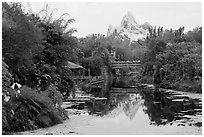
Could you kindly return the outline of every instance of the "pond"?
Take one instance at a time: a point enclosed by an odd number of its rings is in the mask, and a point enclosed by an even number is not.
[[[134,134],[136,135],[143,134],[202,134],[202,102],[201,98],[192,98],[191,96],[187,95],[171,90],[165,90],[160,89],[160,92],[155,92],[154,89],[142,87],[138,88],[113,88],[102,97],[108,98],[105,100],[89,101],[79,108],[80,113],[76,116],[71,115],[70,120],[74,119],[80,123],[79,125],[71,124],[79,134],[95,134],[99,135],[104,134]],[[94,88],[90,91],[97,96],[101,96],[101,88]]]
[[[202,134],[202,100],[201,96],[194,96],[171,90],[160,89],[160,92],[155,92],[154,89],[148,87],[126,88],[122,88],[120,84],[104,94],[99,94],[104,89],[98,88],[93,88],[90,92],[96,96],[104,97],[108,98],[104,100],[88,101],[78,108],[79,113],[71,114],[71,109],[67,109],[70,114],[70,119],[61,124],[46,129],[46,133],[41,130],[41,132],[34,131],[33,134],[47,134],[47,132],[54,134],[75,134],[114,135],[147,135],[160,134],[164,135],[173,134],[188,134],[186,135],[195,134]]]

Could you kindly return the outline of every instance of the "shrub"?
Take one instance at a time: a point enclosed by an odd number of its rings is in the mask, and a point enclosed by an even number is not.
[[[50,97],[55,106],[57,104],[59,106],[61,106],[63,98],[62,94],[57,90],[57,87],[52,84],[51,84],[45,92],[47,92],[49,99]]]
[[[176,89],[182,90],[183,91],[187,91],[192,92],[190,91],[196,92],[200,92],[201,90],[201,82],[195,79],[202,77],[202,55],[201,50],[202,52],[202,46],[200,43],[192,42],[183,42],[181,43],[175,43],[168,47],[168,48],[164,53],[157,55],[157,61],[161,63],[164,73],[164,78],[162,81],[162,87],[167,88],[165,87],[170,87]]]
[[[11,83],[13,80],[12,75],[9,73],[7,64],[3,61],[2,62],[2,92],[6,92],[8,88],[10,88]]]
[[[38,92],[26,86],[24,86],[20,89],[21,93],[16,97],[17,96],[12,96],[8,102],[4,102],[3,107],[3,114],[2,118],[3,122],[3,129],[4,133],[12,132],[16,132],[35,129],[38,128],[42,128],[50,126],[61,123],[64,120],[62,119],[69,118],[65,115],[65,111],[60,108],[59,106],[57,109],[48,94],[52,91],[46,92],[47,91],[42,92]],[[52,86],[49,90],[50,90],[54,89],[53,88]]]

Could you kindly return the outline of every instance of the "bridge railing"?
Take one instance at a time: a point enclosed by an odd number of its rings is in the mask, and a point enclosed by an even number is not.
[[[116,61],[112,63],[112,68],[120,68],[129,67],[133,67],[140,66],[141,65],[140,61]]]
[[[111,64],[140,64],[140,61],[115,61]]]
[[[72,76],[72,79],[77,80],[77,79],[81,79],[94,80],[92,81],[96,80],[101,79],[103,78],[100,76]]]

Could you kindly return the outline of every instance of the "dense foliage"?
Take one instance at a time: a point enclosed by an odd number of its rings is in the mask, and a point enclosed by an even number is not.
[[[61,123],[63,119],[67,118],[67,116],[64,110],[63,110],[59,107],[62,102],[62,97],[60,93],[52,86],[45,92],[41,92],[36,90],[32,90],[32,89],[26,86],[23,86],[20,90],[20,94],[16,94],[15,90],[9,87],[12,80],[12,76],[8,71],[8,66],[3,62],[2,69],[3,91],[2,89],[3,95],[2,108],[2,128],[3,134],[7,134],[11,132],[15,132],[34,129],[41,127],[46,127],[55,124]],[[58,106],[55,105],[58,104]]]
[[[6,93],[6,92],[10,87],[11,83],[13,82],[13,78],[9,71],[8,72],[8,67],[6,63],[3,61],[2,62],[2,92],[5,93]]]
[[[144,68],[143,71],[142,82],[146,82],[151,83],[153,82],[152,76],[155,69],[152,67],[155,65],[159,67],[162,71],[162,73],[160,86],[164,88],[171,88],[178,89],[183,91],[192,92],[201,92],[202,90],[202,51],[202,28],[197,28],[184,34],[184,27],[181,27],[177,30],[167,30],[163,31],[163,28],[156,29],[156,26],[153,31],[150,28],[150,36],[146,39],[145,43],[147,50],[144,55],[142,60],[142,64]]]
[[[107,41],[103,34],[94,34],[92,35],[87,37],[80,40],[79,47],[82,53],[83,53],[83,57],[81,61],[82,61],[82,66],[84,66],[87,70],[90,70],[90,74],[93,76],[97,76],[101,75],[101,68],[103,67],[107,67],[110,71],[111,63],[111,59],[109,53],[110,52],[107,47],[108,47]],[[86,76],[87,74],[88,76],[88,71],[87,72]]]
[[[176,44],[176,43],[169,45],[167,49],[163,54],[159,54],[157,57],[157,61],[160,62],[164,71],[163,87],[172,87],[186,91],[201,92],[202,90],[202,84],[201,86],[202,80],[202,46],[200,43],[192,42],[184,42]]]
[[[64,110],[60,108],[63,99],[61,94],[64,93],[68,95],[71,90],[73,90],[74,85],[71,76],[71,71],[66,66],[68,61],[77,61],[79,53],[76,46],[77,44],[77,39],[71,36],[75,29],[67,29],[68,25],[74,21],[73,19],[66,19],[66,14],[62,15],[59,19],[52,20],[52,14],[43,16],[33,14],[29,14],[24,12],[20,3],[2,3],[2,52],[4,61],[2,67],[3,75],[3,128],[3,132],[14,132],[50,126],[62,122],[62,119],[66,117]],[[23,85],[21,92],[18,96],[16,91],[10,88],[15,81]],[[47,9],[40,13],[48,12]]]
[[[202,86],[202,26],[195,29],[184,34],[184,27],[181,27],[177,30],[164,30],[163,27],[155,28],[149,28],[149,35],[145,41],[138,40],[137,42],[131,42],[129,38],[125,39],[115,35],[108,36],[97,34],[90,35],[85,38],[78,39],[71,35],[77,30],[73,29],[68,29],[70,24],[75,20],[67,18],[67,14],[63,14],[59,19],[52,19],[53,11],[48,15],[48,7],[40,12],[40,14],[26,13],[23,11],[20,3],[2,3],[2,84],[3,102],[2,117],[3,133],[15,132],[34,129],[42,127],[47,127],[62,122],[67,116],[61,105],[63,98],[62,94],[68,96],[70,92],[74,91],[75,83],[72,79],[72,71],[67,67],[68,61],[80,64],[87,70],[85,75],[99,76],[105,72],[104,76],[109,80],[112,74],[111,61],[120,61],[141,60],[143,68],[141,74],[137,79],[141,78],[139,82],[152,83],[152,76],[154,72],[154,65],[158,66],[163,69],[163,74],[161,86],[165,88],[172,88],[195,92],[201,92]],[[19,83],[24,86],[20,89],[21,93],[18,93],[9,87],[15,82]]]
[[[58,95],[58,100],[56,100],[52,101],[52,97],[49,97],[51,93],[49,92],[38,92],[26,86],[24,86],[20,89],[21,93],[18,96],[12,95],[9,101],[7,102],[3,101],[2,119],[3,127],[3,133],[10,132],[16,132],[28,130],[32,130],[34,129],[47,127],[52,125],[61,123],[63,119],[69,118],[67,116],[67,115],[64,110],[59,107],[56,107],[54,103],[59,102],[57,103],[61,103],[61,102]],[[14,92],[13,89],[9,89],[10,93]],[[56,94],[56,92],[52,91],[53,92]]]
[[[40,87],[44,90],[52,83],[56,85],[60,89],[64,89],[60,87],[62,81],[69,83],[72,81],[68,78],[71,74],[69,70],[63,68],[67,65],[67,61],[78,61],[77,39],[71,36],[74,31],[73,29],[69,30],[68,31],[67,27],[70,23],[74,21],[73,19],[66,19],[66,14],[62,15],[59,19],[52,20],[52,14],[43,17],[33,14],[28,14],[23,12],[20,3],[3,3],[3,46],[2,48],[3,52],[3,56],[10,69],[9,70],[14,77],[14,79],[23,85],[27,85],[32,88],[36,87]],[[69,90],[63,90],[60,92],[69,92]],[[43,10],[43,12],[48,12],[47,10]],[[72,88],[70,85],[68,88]]]

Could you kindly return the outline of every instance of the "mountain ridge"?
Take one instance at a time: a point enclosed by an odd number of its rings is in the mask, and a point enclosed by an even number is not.
[[[114,36],[119,36],[123,39],[130,39],[131,43],[133,41],[144,40],[149,33],[148,28],[151,27],[152,27],[148,22],[142,23],[144,24],[139,25],[135,19],[132,13],[128,11],[123,17],[120,25],[115,27],[114,27],[111,25],[109,25],[108,29],[107,36],[116,35]]]

